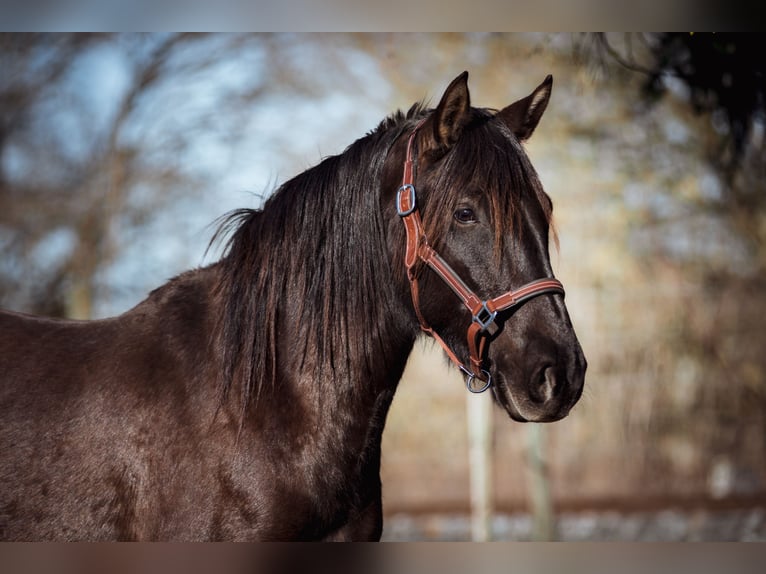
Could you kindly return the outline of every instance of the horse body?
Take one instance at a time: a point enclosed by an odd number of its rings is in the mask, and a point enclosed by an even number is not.
[[[354,410],[325,398],[321,410],[309,407],[305,397],[285,389],[274,405],[260,408],[240,426],[237,407],[229,403],[219,406],[217,378],[221,358],[209,336],[215,330],[216,297],[212,296],[217,266],[185,274],[152,293],[148,299],[120,317],[88,322],[43,319],[9,312],[0,312],[0,372],[4,373],[0,407],[3,413],[0,532],[5,539],[169,540],[210,539],[310,539],[328,537],[355,538],[360,527],[364,538],[380,536],[380,488],[378,468],[383,418],[394,393],[387,391],[361,402],[354,397]],[[304,377],[295,387],[312,386],[311,377]],[[339,410],[347,420],[337,419]]]
[[[242,210],[228,220],[232,233],[225,257],[216,264],[185,273],[152,292],[144,302],[117,318],[85,322],[46,319],[0,311],[0,538],[16,540],[217,540],[377,540],[382,530],[380,451],[385,418],[416,337],[426,320],[458,357],[468,354],[463,328],[472,318],[434,273],[417,263],[404,270],[406,236],[394,201],[412,130],[416,129],[418,206],[426,214],[428,237],[481,297],[552,274],[547,252],[550,205],[518,143],[533,132],[550,94],[550,81],[500,113],[469,108],[466,73],[452,82],[435,111],[418,107],[386,119],[375,131],[283,185],[260,210]],[[586,366],[560,294],[548,293],[500,315],[481,359],[493,373],[495,399],[516,420],[551,421],[565,416],[580,396]],[[412,279],[420,280],[420,298],[412,291]]]

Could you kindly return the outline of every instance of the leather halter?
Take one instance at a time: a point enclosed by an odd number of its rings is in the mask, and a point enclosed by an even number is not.
[[[405,264],[410,285],[413,304],[422,330],[434,338],[446,352],[452,362],[467,376],[466,385],[469,391],[476,393],[484,392],[491,384],[491,374],[482,367],[484,353],[489,339],[499,328],[495,321],[499,313],[519,306],[528,300],[544,293],[564,293],[563,285],[555,278],[546,278],[535,280],[515,290],[511,290],[494,298],[483,300],[475,294],[438,253],[429,245],[418,209],[414,184],[414,162],[413,141],[424,120],[415,127],[408,140],[402,184],[397,193],[396,202],[397,213],[401,217],[406,229],[406,241]],[[418,259],[429,266],[453,291],[472,315],[472,320],[467,330],[467,339],[470,356],[470,369],[465,365],[426,321],[420,310],[418,284],[415,269]],[[475,387],[477,380],[483,383]]]

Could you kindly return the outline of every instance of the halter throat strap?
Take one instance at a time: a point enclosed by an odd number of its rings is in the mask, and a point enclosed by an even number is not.
[[[417,134],[425,119],[414,128],[408,139],[402,182],[396,196],[396,209],[405,226],[406,236],[405,264],[409,281],[413,305],[422,330],[435,339],[455,365],[467,376],[466,385],[469,391],[476,393],[482,392],[491,386],[491,374],[482,366],[488,340],[499,328],[496,320],[499,313],[519,306],[530,299],[545,293],[564,293],[563,285],[556,278],[544,278],[533,281],[515,290],[511,290],[491,299],[482,300],[429,244],[423,226],[417,203],[415,187],[415,166],[414,143]],[[418,280],[415,269],[418,261],[422,261],[444,281],[473,316],[466,333],[471,365],[466,366],[424,318],[420,309]]]

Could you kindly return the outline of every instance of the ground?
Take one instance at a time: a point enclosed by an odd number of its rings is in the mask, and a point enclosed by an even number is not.
[[[621,513],[616,511],[564,513],[558,515],[556,522],[557,541],[653,541],[673,542],[688,541],[766,541],[766,505],[747,509],[684,510],[672,509],[648,512]],[[470,540],[470,516],[463,514],[425,514],[417,515],[395,514],[386,518],[382,540],[387,541],[422,541],[426,540],[449,541]],[[507,541],[530,541],[533,523],[530,514],[497,514],[493,521],[493,539]]]

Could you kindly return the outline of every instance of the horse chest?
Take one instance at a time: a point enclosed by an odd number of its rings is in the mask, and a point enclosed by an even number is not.
[[[308,432],[292,435],[285,433],[270,436],[261,441],[254,454],[254,465],[260,463],[258,476],[251,479],[250,486],[256,489],[254,505],[261,509],[261,520],[266,537],[286,538],[374,539],[380,536],[382,526],[380,470],[380,448],[385,417],[393,396],[393,391],[380,394],[355,416],[340,417],[329,414],[320,418],[321,424]],[[294,521],[286,521],[284,517],[295,517]]]

